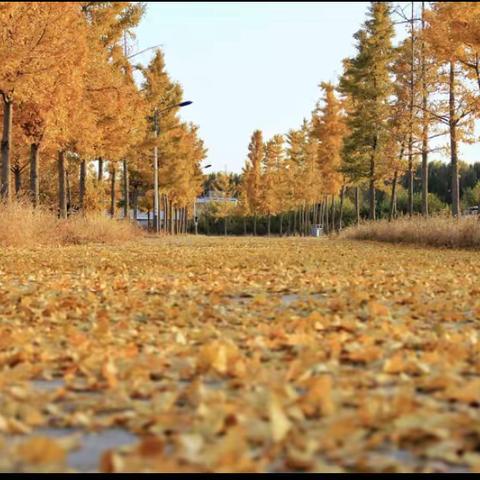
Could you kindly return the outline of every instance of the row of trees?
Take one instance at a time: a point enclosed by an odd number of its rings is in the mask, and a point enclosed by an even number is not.
[[[154,204],[152,163],[154,145],[158,148],[160,163],[159,173],[160,203],[163,212],[165,229],[183,231],[187,222],[188,209],[202,188],[200,164],[206,152],[195,125],[181,122],[176,114],[184,92],[179,84],[172,81],[166,71],[163,54],[158,49],[148,67],[131,64],[134,55],[129,48],[136,27],[144,14],[145,6],[138,2],[1,2],[0,8],[0,96],[3,106],[1,117],[2,124],[0,196],[7,202],[24,191],[35,206],[42,203],[52,208],[57,204],[60,217],[66,217],[71,210],[109,209],[112,216],[116,215],[117,206],[122,204],[125,216],[129,216],[131,203],[135,212],[140,208],[151,210]],[[162,112],[159,118],[159,136],[153,134],[153,118],[156,112]],[[135,72],[140,72],[142,81],[135,82]],[[118,195],[120,190],[123,198],[119,203]]]
[[[241,187],[244,177],[239,174],[218,172],[208,175],[204,183],[204,195],[211,194],[211,201],[202,207],[199,222],[199,232],[209,234],[227,234],[243,235],[254,231],[254,225],[258,235],[267,235],[269,221],[268,216],[259,215],[257,219],[244,215],[244,208],[240,200]],[[429,191],[428,196],[429,214],[451,214],[451,200],[450,167],[447,163],[437,160],[430,160],[428,167],[428,179]],[[480,163],[468,164],[460,160],[459,164],[460,178],[460,202],[462,211],[478,206],[480,195]],[[348,226],[357,223],[357,207],[360,218],[367,218],[369,214],[369,196],[368,185],[363,187],[346,189],[343,196],[342,215],[342,226]],[[295,223],[295,211],[281,213],[270,217],[270,231],[287,235],[300,234],[304,231],[298,221],[298,215]],[[395,203],[397,215],[409,215],[409,179],[406,175],[397,182]],[[376,191],[376,218],[389,218],[392,202],[392,193],[391,188]],[[422,214],[422,166],[419,161],[414,170],[414,186],[413,209],[415,215]],[[339,224],[341,195],[334,198],[333,206],[337,229]],[[329,205],[329,219],[332,215],[332,204],[330,200]],[[224,201],[229,198],[237,199],[237,203]]]
[[[306,231],[312,223],[322,223],[329,229],[342,227],[345,193],[349,192],[355,205],[357,222],[361,217],[360,190],[368,190],[368,218],[375,220],[379,209],[378,193],[389,191],[390,205],[388,215],[391,219],[398,213],[397,200],[400,183],[405,183],[408,194],[408,214],[414,215],[415,187],[421,192],[421,211],[426,217],[429,213],[428,165],[431,153],[442,150],[450,155],[449,175],[451,212],[455,217],[461,214],[459,179],[460,169],[458,146],[461,142],[472,142],[474,122],[480,112],[480,5],[474,2],[411,2],[408,9],[393,8],[389,2],[371,2],[367,20],[355,35],[356,55],[343,61],[343,72],[337,85],[321,83],[322,97],[309,120],[305,120],[300,128],[264,141],[261,130],[253,133],[239,191],[240,205],[243,215],[252,217],[254,233],[258,216],[266,217],[268,226],[272,215],[289,215]],[[394,14],[399,23],[406,23],[408,36],[394,47]],[[415,174],[420,163],[420,182],[416,181]]]

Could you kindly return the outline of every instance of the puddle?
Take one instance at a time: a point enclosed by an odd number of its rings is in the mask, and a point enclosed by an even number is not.
[[[326,294],[319,293],[316,293],[312,294],[290,294],[282,295],[280,298],[282,303],[289,305],[297,301],[302,300],[300,301],[316,300],[327,297],[326,296]]]
[[[280,295],[275,293],[268,294],[272,299],[279,298],[282,304],[289,305],[295,302],[300,301],[318,300],[327,297],[327,294],[321,293],[313,293],[311,294],[307,293],[303,294],[293,293]],[[238,296],[227,297],[227,303],[232,302],[240,304],[245,305],[253,301],[255,297],[254,295],[238,295]]]
[[[30,381],[31,386],[32,384],[33,389],[41,391],[52,391],[56,390],[65,386],[63,379],[54,379],[52,380],[34,380]]]
[[[138,440],[136,436],[123,429],[117,428],[112,428],[97,432],[83,432],[76,429],[61,428],[57,429],[49,428],[35,430],[34,434],[45,436],[52,438],[59,438],[80,433],[81,435],[80,444],[78,448],[69,452],[67,459],[68,466],[80,472],[96,472],[98,468],[101,456],[104,451],[122,446],[135,444]]]

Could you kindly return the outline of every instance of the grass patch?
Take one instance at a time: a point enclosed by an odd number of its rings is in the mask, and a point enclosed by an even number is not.
[[[476,217],[467,217],[458,219],[450,217],[438,217],[425,218],[421,217],[401,218],[391,222],[384,220],[366,223],[357,227],[350,227],[341,234],[343,238],[359,240],[368,240],[395,243],[415,244],[427,246],[454,248],[480,248],[480,220]]]
[[[0,247],[26,247],[38,245],[63,245],[97,243],[102,243],[106,244],[123,242],[132,240],[142,234],[141,230],[132,222],[115,220],[100,214],[90,214],[85,217],[79,214],[73,215],[65,220],[58,219],[55,214],[43,207],[34,208],[26,201],[19,201],[0,205]]]

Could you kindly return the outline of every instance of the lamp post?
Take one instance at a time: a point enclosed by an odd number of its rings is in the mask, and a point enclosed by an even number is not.
[[[160,229],[159,208],[159,199],[158,176],[158,150],[157,141],[155,141],[154,150],[154,220],[154,224],[155,232],[159,233]],[[186,101],[170,106],[161,110],[155,109],[153,117],[155,139],[157,139],[159,135],[159,114],[163,113],[172,109],[187,106],[193,103],[192,101]]]
[[[196,197],[194,200],[193,209],[194,225],[195,231],[195,235],[198,235],[198,218],[196,212],[196,199],[197,201]],[[211,164],[209,164],[205,166],[202,168],[206,169],[211,167]]]

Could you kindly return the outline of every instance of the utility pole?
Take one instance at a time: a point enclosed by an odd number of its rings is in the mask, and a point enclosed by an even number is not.
[[[193,207],[193,215],[194,223],[195,235],[198,235],[198,219],[197,215],[196,206],[197,199],[195,196]],[[202,168],[206,169],[211,167],[211,165],[209,164],[205,166]]]
[[[156,233],[159,233],[160,229],[159,206],[159,199],[158,176],[158,151],[157,140],[159,136],[159,114],[170,110],[175,108],[179,108],[187,106],[193,103],[192,101],[186,101],[167,107],[159,111],[157,106],[155,108],[153,117],[155,142],[154,149],[154,220],[154,228]]]
[[[159,200],[158,177],[158,150],[157,141],[159,133],[158,109],[155,109],[154,116],[154,133],[155,137],[154,154],[154,228],[156,233],[159,233]]]
[[[123,160],[123,187],[124,205],[123,210],[124,208],[124,219],[129,219],[129,213],[130,208],[129,201],[129,188],[128,165],[128,160],[126,155]],[[123,39],[124,55],[128,62],[128,57],[127,38],[126,31],[124,31]],[[127,68],[125,73],[127,75]]]

